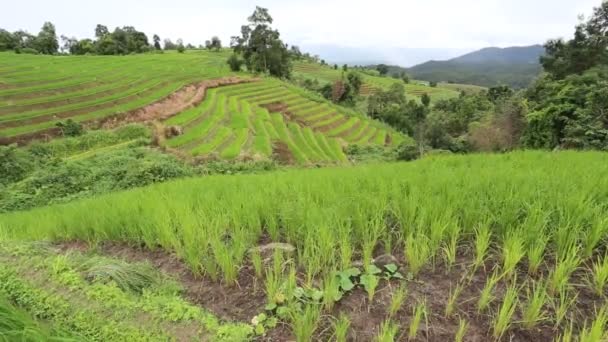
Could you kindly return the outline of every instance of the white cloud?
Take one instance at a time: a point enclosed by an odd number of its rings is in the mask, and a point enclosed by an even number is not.
[[[258,0],[151,0],[147,1],[109,0],[93,2],[78,0],[32,1],[12,1],[4,5],[0,17],[0,25],[9,30],[24,28],[36,34],[43,22],[48,20],[55,23],[60,34],[79,37],[92,36],[96,23],[104,23],[111,29],[116,26],[131,25],[151,35],[156,33],[163,37],[180,38],[198,45],[213,35],[218,35],[227,43],[231,35],[238,34],[240,27],[257,4],[268,8],[275,19],[275,24],[287,42],[304,46],[327,44],[350,47],[475,49],[487,46],[505,46],[541,43],[550,38],[571,35],[579,13],[591,13],[592,7],[600,4],[601,0],[371,0]]]

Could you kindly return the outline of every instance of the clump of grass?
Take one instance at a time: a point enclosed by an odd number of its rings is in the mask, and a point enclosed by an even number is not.
[[[553,302],[554,318],[556,327],[560,326],[566,317],[569,310],[574,304],[577,300],[578,295],[576,293],[571,297],[567,289],[563,289],[559,293],[557,297]]]
[[[542,281],[534,283],[532,290],[529,288],[526,289],[527,293],[527,301],[524,306],[522,302],[522,308],[523,324],[525,328],[530,329],[547,318],[543,309],[547,301],[547,297],[546,284]]]
[[[396,341],[396,339],[398,331],[398,326],[389,320],[382,322],[378,334],[374,340],[376,342],[392,342]]]
[[[587,278],[588,282],[594,291],[598,296],[605,296],[604,291],[608,282],[608,256],[604,256],[601,260],[598,260],[592,264],[591,271]]]
[[[450,289],[450,292],[446,306],[445,313],[446,317],[451,317],[456,309],[457,301],[463,289],[463,285],[459,283],[454,289]]]
[[[430,245],[429,240],[425,235],[421,234],[415,234],[411,233],[407,239],[406,244],[405,253],[411,274],[415,276],[419,273],[423,266],[427,264],[430,259],[432,254]]]
[[[343,313],[341,313],[338,319],[334,321],[333,325],[334,333],[334,340],[337,342],[346,342],[348,337],[348,332],[351,324],[348,316]]]
[[[401,308],[408,294],[408,290],[406,285],[401,285],[393,294],[389,307],[389,311],[388,312],[390,318],[394,317]]]
[[[496,339],[500,339],[509,328],[511,324],[513,315],[514,315],[517,305],[518,299],[517,295],[519,290],[516,285],[514,280],[512,285],[506,290],[501,307],[499,309],[495,318],[493,322],[493,335]]]
[[[549,284],[549,289],[552,294],[558,293],[564,291],[568,286],[571,274],[574,272],[580,263],[580,258],[578,254],[579,248],[570,248],[570,250],[564,254],[564,256],[558,259],[557,263],[550,277]]]
[[[510,276],[515,270],[518,264],[525,255],[524,240],[522,234],[518,231],[514,231],[507,235],[504,241],[502,254],[503,260],[503,271],[505,276]]]
[[[478,226],[475,230],[475,240],[474,244],[475,254],[474,269],[476,269],[483,264],[486,259],[491,243],[491,233],[489,225],[486,224]]]
[[[487,309],[490,303],[495,299],[493,294],[495,285],[496,285],[500,278],[496,272],[494,272],[491,277],[487,279],[486,283],[480,294],[477,305],[478,313],[481,313]]]
[[[292,330],[295,336],[297,341],[312,341],[313,335],[317,328],[319,322],[320,314],[320,307],[316,305],[307,305],[301,310],[292,310],[291,317],[292,326]]]
[[[84,272],[86,280],[103,283],[114,282],[118,287],[124,291],[129,291],[137,293],[141,293],[146,288],[152,287],[158,283],[160,279],[159,275],[151,265],[147,264],[132,264],[124,262],[120,260],[110,259],[99,257],[93,257],[84,262],[79,268]]]
[[[418,333],[420,326],[424,317],[425,321],[428,316],[427,308],[426,303],[426,299],[416,305],[413,309],[413,316],[409,326],[408,339],[411,340],[415,339]]]
[[[463,341],[467,331],[468,327],[468,322],[464,319],[460,318],[459,320],[459,324],[458,329],[455,336],[455,342],[461,342]]]
[[[602,307],[596,314],[595,318],[590,327],[585,326],[582,330],[579,337],[579,342],[589,342],[606,341],[608,338],[608,331],[606,330],[608,321],[608,312],[606,307]]]

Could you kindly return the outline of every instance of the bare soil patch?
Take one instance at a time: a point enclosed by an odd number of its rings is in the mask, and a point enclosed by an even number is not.
[[[281,164],[291,165],[295,164],[295,158],[293,154],[286,143],[281,141],[276,140],[272,142],[272,158]]]

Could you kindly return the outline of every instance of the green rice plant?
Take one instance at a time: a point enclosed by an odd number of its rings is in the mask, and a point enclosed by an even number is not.
[[[456,255],[458,247],[458,242],[460,234],[460,229],[458,226],[455,231],[452,232],[449,240],[442,249],[444,253],[444,258],[446,262],[448,272],[456,262]]]
[[[424,265],[426,265],[430,260],[432,256],[431,248],[429,240],[426,236],[422,234],[417,234],[411,233],[406,240],[405,249],[405,253],[407,261],[409,266],[409,270],[414,276],[418,274]]]
[[[373,341],[378,342],[392,342],[396,341],[397,336],[398,332],[398,326],[389,320],[385,320],[381,325],[378,334]]]
[[[595,318],[588,328],[586,323],[585,325],[580,333],[579,338],[579,342],[590,342],[605,341],[608,337],[607,325],[608,321],[608,312],[606,307],[602,307],[595,315]]]
[[[500,339],[509,328],[511,325],[512,319],[518,304],[518,292],[519,290],[516,285],[516,281],[513,281],[513,284],[507,288],[504,296],[503,301],[493,321],[493,335],[496,339]]]
[[[282,274],[277,272],[270,267],[266,268],[264,283],[267,301],[269,305],[278,304],[277,301],[281,302],[284,295],[282,291]]]
[[[263,275],[264,271],[264,267],[262,257],[260,253],[257,249],[254,249],[251,253],[250,255],[252,264],[253,264],[256,277],[261,279]]]
[[[508,277],[513,274],[518,264],[522,259],[525,256],[524,241],[521,231],[511,231],[505,238],[503,244],[502,252],[503,264],[503,275]]]
[[[590,286],[598,296],[605,296],[605,289],[608,282],[608,255],[606,255],[600,260],[593,262],[590,272],[587,276],[587,281]]]
[[[580,263],[579,249],[574,247],[564,254],[564,256],[557,260],[555,267],[550,276],[549,281],[549,291],[551,294],[560,293],[565,290],[568,286],[571,274],[574,272]]]
[[[538,323],[547,319],[546,313],[543,309],[547,303],[548,299],[546,287],[546,283],[543,280],[533,283],[532,290],[528,287],[526,289],[527,299],[526,303],[521,305],[522,317],[523,324],[526,329],[530,329],[537,325]]]
[[[595,216],[593,222],[589,230],[586,231],[583,238],[584,253],[584,257],[588,258],[592,256],[593,252],[598,244],[605,238],[608,231],[608,219],[604,218],[600,216]]]
[[[450,292],[446,306],[445,312],[445,316],[449,318],[452,317],[457,305],[457,301],[463,289],[463,284],[458,284],[454,290],[450,289]]]
[[[403,284],[398,288],[395,291],[392,295],[391,300],[389,307],[388,314],[390,318],[394,317],[401,308],[407,297],[408,293],[407,285]]]
[[[323,305],[325,310],[330,311],[333,307],[335,303],[341,299],[342,295],[340,288],[340,277],[336,276],[335,271],[327,273],[324,279],[323,284]]]
[[[346,342],[348,338],[348,333],[351,323],[347,315],[341,312],[338,319],[334,320],[333,325],[334,332],[333,339],[336,342]]]
[[[419,329],[423,319],[426,321],[428,317],[428,313],[426,303],[426,299],[417,304],[413,309],[412,319],[409,326],[408,337],[409,340],[412,340],[416,338]],[[427,324],[428,326],[428,321]]]
[[[468,328],[468,323],[465,319],[459,318],[459,324],[458,329],[455,336],[455,342],[463,342]]]
[[[552,303],[554,314],[555,327],[560,326],[565,319],[570,309],[577,301],[578,294],[570,295],[567,289],[562,289]]]
[[[378,284],[379,286],[380,277],[377,275],[381,272],[376,273],[372,273],[369,270],[360,277],[360,282],[363,286],[368,295],[368,309],[371,307],[373,299],[375,295]],[[372,267],[377,268],[373,264]]]
[[[307,305],[301,310],[292,310],[291,319],[292,330],[297,342],[307,342],[313,340],[313,335],[316,330],[317,329],[320,317],[320,307],[315,305]]]
[[[544,259],[544,255],[547,244],[548,244],[549,238],[547,235],[543,235],[530,244],[527,250],[528,269],[528,273],[533,275],[537,273],[539,268],[542,263]]]
[[[474,269],[476,269],[483,264],[486,259],[491,243],[491,237],[492,235],[490,229],[489,224],[483,224],[478,226],[475,230],[475,241],[474,245],[475,249],[475,254]]]
[[[564,330],[557,338],[555,341],[558,342],[573,342],[575,341],[574,336],[574,331],[573,324],[571,321],[570,323]]]
[[[486,283],[479,296],[478,303],[477,302],[478,313],[482,313],[484,311],[488,308],[490,303],[494,300],[494,294],[493,294],[495,286],[501,277],[500,277],[496,271],[495,271],[490,278],[487,279]]]

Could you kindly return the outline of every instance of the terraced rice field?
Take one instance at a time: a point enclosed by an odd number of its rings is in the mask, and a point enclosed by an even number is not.
[[[296,75],[305,76],[309,78],[315,78],[322,82],[333,82],[341,78],[343,73],[341,68],[336,70],[329,66],[323,66],[319,64],[306,62],[298,62],[294,64],[294,71]],[[456,85],[432,87],[412,81],[410,84],[404,84],[406,93],[409,97],[417,100],[425,93],[429,95],[432,101],[457,97],[460,93],[454,89]],[[364,82],[361,91],[361,95],[369,95],[374,93],[381,89],[387,89],[396,82],[403,83],[401,80],[397,80],[390,77],[378,77],[365,74],[361,74]]]
[[[181,150],[194,156],[214,156],[222,159],[249,158],[269,158],[277,154],[286,161],[301,164],[325,162],[342,162],[347,160],[341,148],[349,144],[364,144],[397,145],[405,138],[387,126],[361,116],[356,116],[326,102],[317,102],[308,98],[297,89],[278,80],[265,79],[256,82],[227,86],[209,90],[206,99],[199,105],[174,116],[163,123],[168,126],[181,126],[184,130],[184,134],[165,141],[168,147]]]
[[[79,122],[90,121],[130,111],[139,108],[168,96],[187,84],[203,80],[217,78],[231,74],[225,62],[226,53],[201,52],[193,52],[184,54],[171,53],[124,56],[55,56],[17,55],[13,53],[0,53],[0,138],[8,138],[37,133],[53,127],[59,122],[69,118]]]

